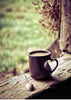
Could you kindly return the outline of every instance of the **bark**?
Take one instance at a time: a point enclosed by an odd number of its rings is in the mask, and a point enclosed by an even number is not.
[[[60,39],[60,48],[63,52],[64,51],[71,53],[71,0],[62,0],[61,3],[61,26]]]

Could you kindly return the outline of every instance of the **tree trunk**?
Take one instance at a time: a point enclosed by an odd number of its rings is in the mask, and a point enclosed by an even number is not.
[[[71,53],[71,0],[61,0],[61,24],[60,37],[60,48],[63,52],[64,51]]]

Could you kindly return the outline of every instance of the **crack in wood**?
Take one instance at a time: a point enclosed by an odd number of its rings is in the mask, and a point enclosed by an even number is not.
[[[69,73],[71,73],[71,69],[70,69],[66,71]]]
[[[58,76],[62,75],[62,73],[59,73]]]

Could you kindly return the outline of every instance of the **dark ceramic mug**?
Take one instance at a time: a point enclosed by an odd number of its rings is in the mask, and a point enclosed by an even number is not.
[[[52,72],[57,68],[58,64],[58,60],[56,59],[51,59],[51,52],[50,51],[38,50],[37,51],[33,51],[29,53],[29,69],[31,77],[33,77],[35,79],[41,79],[46,78],[50,75],[51,75]],[[48,60],[52,61],[56,61],[56,65],[54,69],[52,71],[50,66],[50,64],[49,66]]]

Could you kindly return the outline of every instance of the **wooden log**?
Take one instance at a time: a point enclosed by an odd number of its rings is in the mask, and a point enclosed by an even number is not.
[[[66,51],[70,53],[71,53],[71,0],[61,0],[62,4],[61,9],[61,26],[60,39],[60,48],[62,51]]]
[[[59,58],[58,59],[59,63],[58,67],[52,74],[50,79],[44,80],[36,80],[31,77],[29,73],[24,74],[22,75],[16,76],[6,80],[0,82],[0,99],[20,99],[33,98],[31,97],[36,96],[46,90],[48,91],[48,89],[52,88],[52,85],[57,84],[60,82],[61,82],[71,77],[71,55],[67,54],[65,54],[65,55]],[[34,90],[32,91],[28,91],[25,86],[27,82],[24,76],[25,75],[27,77],[28,81],[34,85]],[[54,67],[54,63],[55,62],[51,63],[51,67],[53,68]]]

